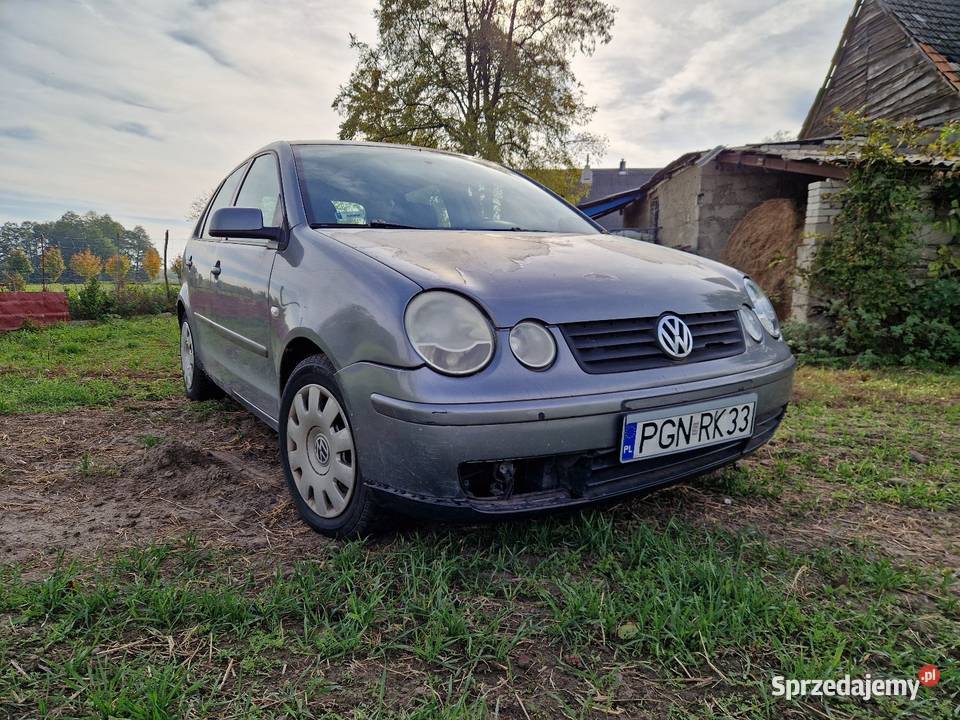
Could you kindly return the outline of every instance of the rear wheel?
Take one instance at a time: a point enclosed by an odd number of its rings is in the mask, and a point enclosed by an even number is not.
[[[186,396],[193,401],[201,401],[223,397],[223,392],[206,374],[199,362],[193,333],[188,320],[184,318],[181,324],[180,354],[184,385]]]
[[[285,387],[282,400],[279,440],[282,463],[291,495],[301,517],[315,530],[332,537],[352,537],[363,536],[381,528],[383,517],[361,475],[353,432],[345,404],[333,376],[333,369],[324,357],[318,355],[305,359],[294,370]]]

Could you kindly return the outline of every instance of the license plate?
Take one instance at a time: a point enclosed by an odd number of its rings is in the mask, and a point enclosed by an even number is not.
[[[753,432],[755,408],[757,395],[751,394],[666,409],[631,413],[624,417],[621,446],[621,462],[625,463],[730,441],[751,436]]]

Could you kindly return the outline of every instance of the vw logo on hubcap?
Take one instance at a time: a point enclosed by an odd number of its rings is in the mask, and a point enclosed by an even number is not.
[[[328,442],[325,435],[320,434],[316,440],[316,448],[317,458],[321,466],[325,466],[329,463],[330,457],[330,451]]]
[[[672,314],[666,314],[660,318],[657,327],[657,340],[664,353],[673,359],[682,359],[688,356],[693,350],[693,339],[691,331],[685,322],[677,316]]]

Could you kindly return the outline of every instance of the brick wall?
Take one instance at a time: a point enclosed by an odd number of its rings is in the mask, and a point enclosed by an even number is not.
[[[841,180],[825,180],[808,184],[808,191],[804,230],[797,251],[797,273],[795,277],[790,319],[805,322],[811,320],[811,311],[818,299],[812,295],[803,273],[811,268],[818,240],[833,233],[833,223],[839,213],[840,206],[836,193],[846,185]]]

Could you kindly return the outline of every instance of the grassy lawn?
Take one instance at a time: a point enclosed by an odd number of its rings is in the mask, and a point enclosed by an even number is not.
[[[104,405],[123,399],[157,399],[174,395],[180,391],[178,331],[174,318],[159,316],[87,325],[62,325],[39,331],[22,331],[0,335],[0,414],[18,412],[58,411],[69,407]]]
[[[775,441],[748,460],[703,480],[603,510],[480,527],[409,527],[367,542],[334,543],[306,531],[293,518],[255,551],[248,535],[270,530],[228,515],[213,534],[187,515],[195,531],[162,535],[143,530],[86,555],[52,542],[42,556],[0,565],[0,717],[475,718],[790,718],[955,717],[959,699],[960,607],[954,558],[960,488],[960,373],[800,369],[792,409]],[[181,410],[175,323],[167,317],[9,334],[0,340],[0,438],[27,421],[110,422],[132,425],[150,399],[163,399],[149,423],[129,430],[143,449],[122,448],[116,454],[150,458],[175,436],[189,440],[205,428],[231,427],[230,447],[245,451],[240,467],[256,465],[257,498],[281,494],[265,477],[277,464],[270,433],[245,427],[229,403],[210,403]],[[38,450],[9,504],[33,494],[64,503],[58,489],[76,493],[78,521],[109,488],[126,485],[124,465],[99,445],[92,470],[72,456],[49,463]],[[782,699],[771,695],[771,678],[913,677],[926,662],[940,667],[943,680],[934,688],[921,688],[916,699]],[[264,509],[262,518],[290,517],[289,503]],[[81,452],[76,438],[52,455]],[[899,531],[908,526],[922,529],[917,542]],[[166,469],[148,483],[175,482]]]

